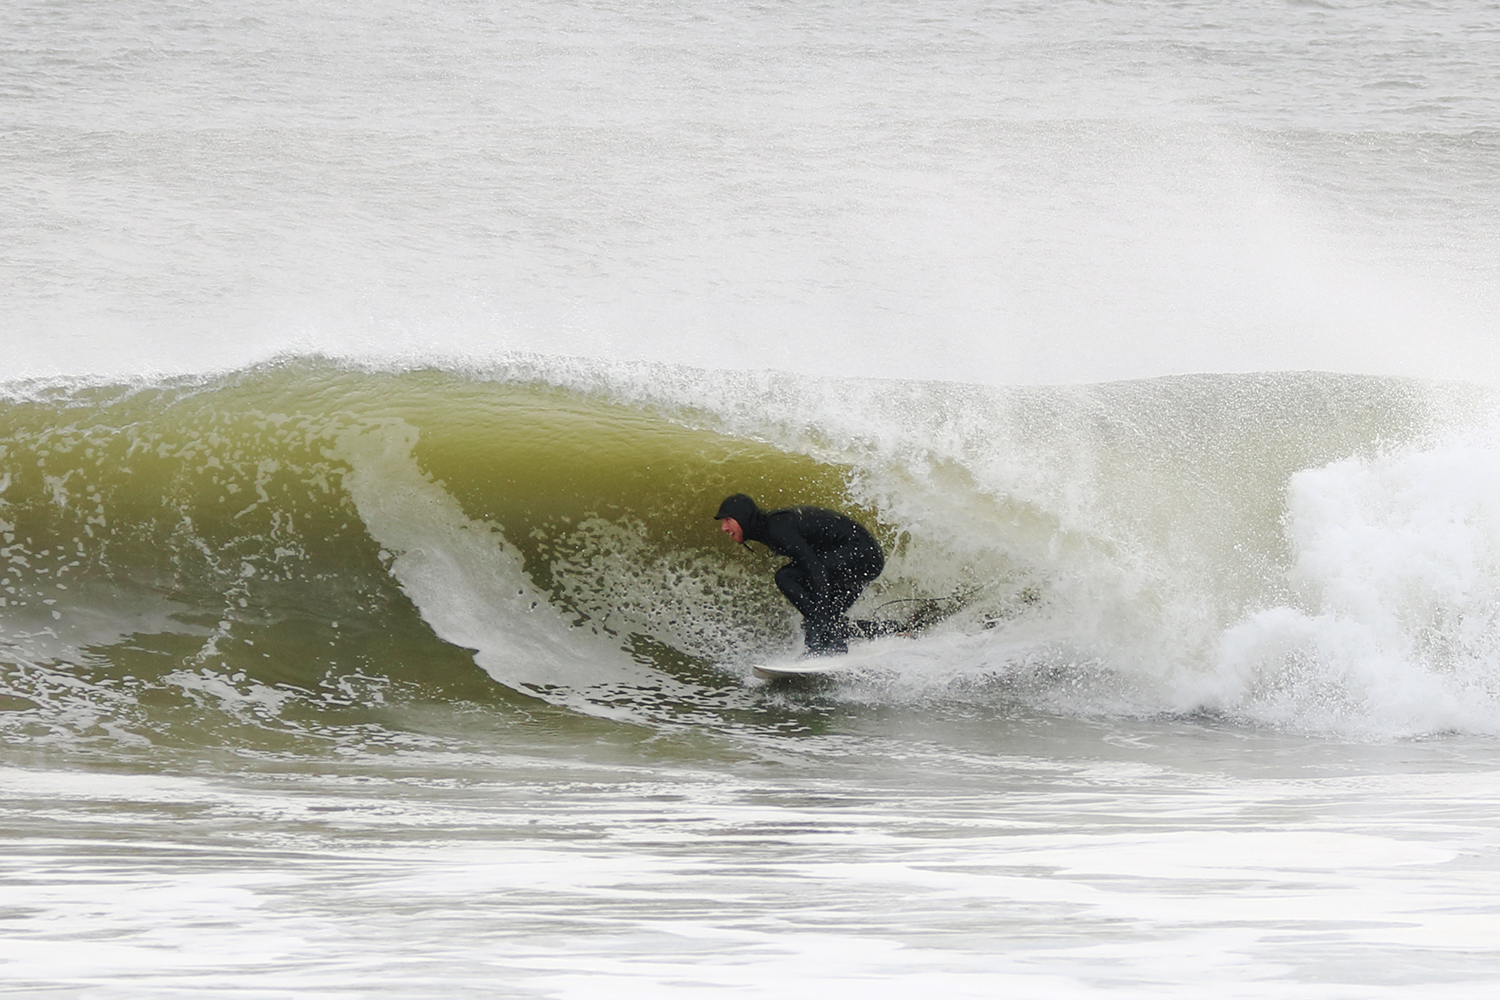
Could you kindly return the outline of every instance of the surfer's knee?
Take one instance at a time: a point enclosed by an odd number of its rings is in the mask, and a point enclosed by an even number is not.
[[[800,610],[811,604],[813,599],[805,573],[794,563],[783,566],[774,573],[774,580],[778,588],[787,599]]]

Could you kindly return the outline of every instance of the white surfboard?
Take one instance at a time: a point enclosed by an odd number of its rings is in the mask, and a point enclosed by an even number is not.
[[[772,661],[752,665],[753,675],[766,680],[787,680],[833,676],[852,672],[876,664],[891,652],[891,645],[887,642],[866,644],[848,653],[816,656],[805,656]]]

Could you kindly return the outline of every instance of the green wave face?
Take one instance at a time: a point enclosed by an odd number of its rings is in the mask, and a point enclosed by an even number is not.
[[[451,518],[475,540],[452,542],[455,557],[478,553],[493,581],[546,605],[570,637],[595,636],[636,661],[686,670],[724,647],[785,639],[788,613],[769,584],[768,560],[734,549],[711,516],[724,494],[744,490],[770,505],[796,501],[849,507],[844,468],[665,419],[648,411],[545,385],[484,382],[443,372],[372,373],[297,363],[210,381],[137,388],[107,387],[39,392],[0,408],[0,535],[3,707],[42,737],[74,710],[121,711],[149,729],[200,719],[203,705],[237,699],[247,722],[286,716],[288,696],[322,711],[367,703],[368,690],[398,686],[441,699],[513,697],[474,666],[474,652],[437,636],[393,567],[404,555],[373,536],[348,486],[360,459],[347,441],[374,438],[391,457],[364,470],[368,505],[427,491],[449,498]],[[546,688],[545,669],[525,671],[519,691]],[[438,593],[430,598],[441,605],[462,596]]]
[[[593,566],[590,583],[597,587],[629,585],[649,589],[651,577],[632,572],[633,567],[671,561],[723,579],[712,602],[724,606],[750,601],[764,618],[768,586],[746,595],[742,574],[729,581],[724,567],[745,563],[712,517],[723,497],[734,492],[751,492],[765,507],[811,503],[848,508],[874,525],[874,513],[850,501],[845,485],[850,470],[754,442],[682,426],[655,414],[560,389],[477,384],[428,375],[434,384],[412,388],[411,405],[394,407],[392,413],[421,431],[413,452],[419,467],[456,499],[467,517],[497,526],[522,555],[529,577],[559,604],[591,621],[609,614],[575,576],[588,562],[611,558],[613,567]]]

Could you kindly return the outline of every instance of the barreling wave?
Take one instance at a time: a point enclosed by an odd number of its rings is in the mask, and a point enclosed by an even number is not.
[[[1500,727],[1500,450],[1487,435],[1489,395],[1452,386],[1330,375],[1203,376],[1072,388],[991,389],[951,384],[826,380],[531,359],[485,368],[373,368],[316,359],[292,359],[226,375],[121,385],[42,383],[10,386],[0,417],[0,724],[25,740],[194,741],[204,732],[264,749],[396,699],[546,701],[594,715],[693,724],[758,707],[746,664],[794,645],[795,618],[771,586],[769,557],[728,547],[710,516],[725,494],[744,490],[768,506],[797,502],[848,508],[873,526],[890,554],[887,571],[855,611],[896,618],[916,600],[945,599],[951,616],[917,641],[895,640],[877,676],[849,685],[844,696],[910,702],[1009,700],[1066,712],[1216,711],[1267,723],[1388,733]]]

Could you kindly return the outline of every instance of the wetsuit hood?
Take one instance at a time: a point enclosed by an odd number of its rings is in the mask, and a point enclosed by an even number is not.
[[[757,532],[765,516],[752,498],[744,494],[735,494],[724,499],[714,517],[718,520],[732,518],[737,521],[748,537],[753,532]]]

